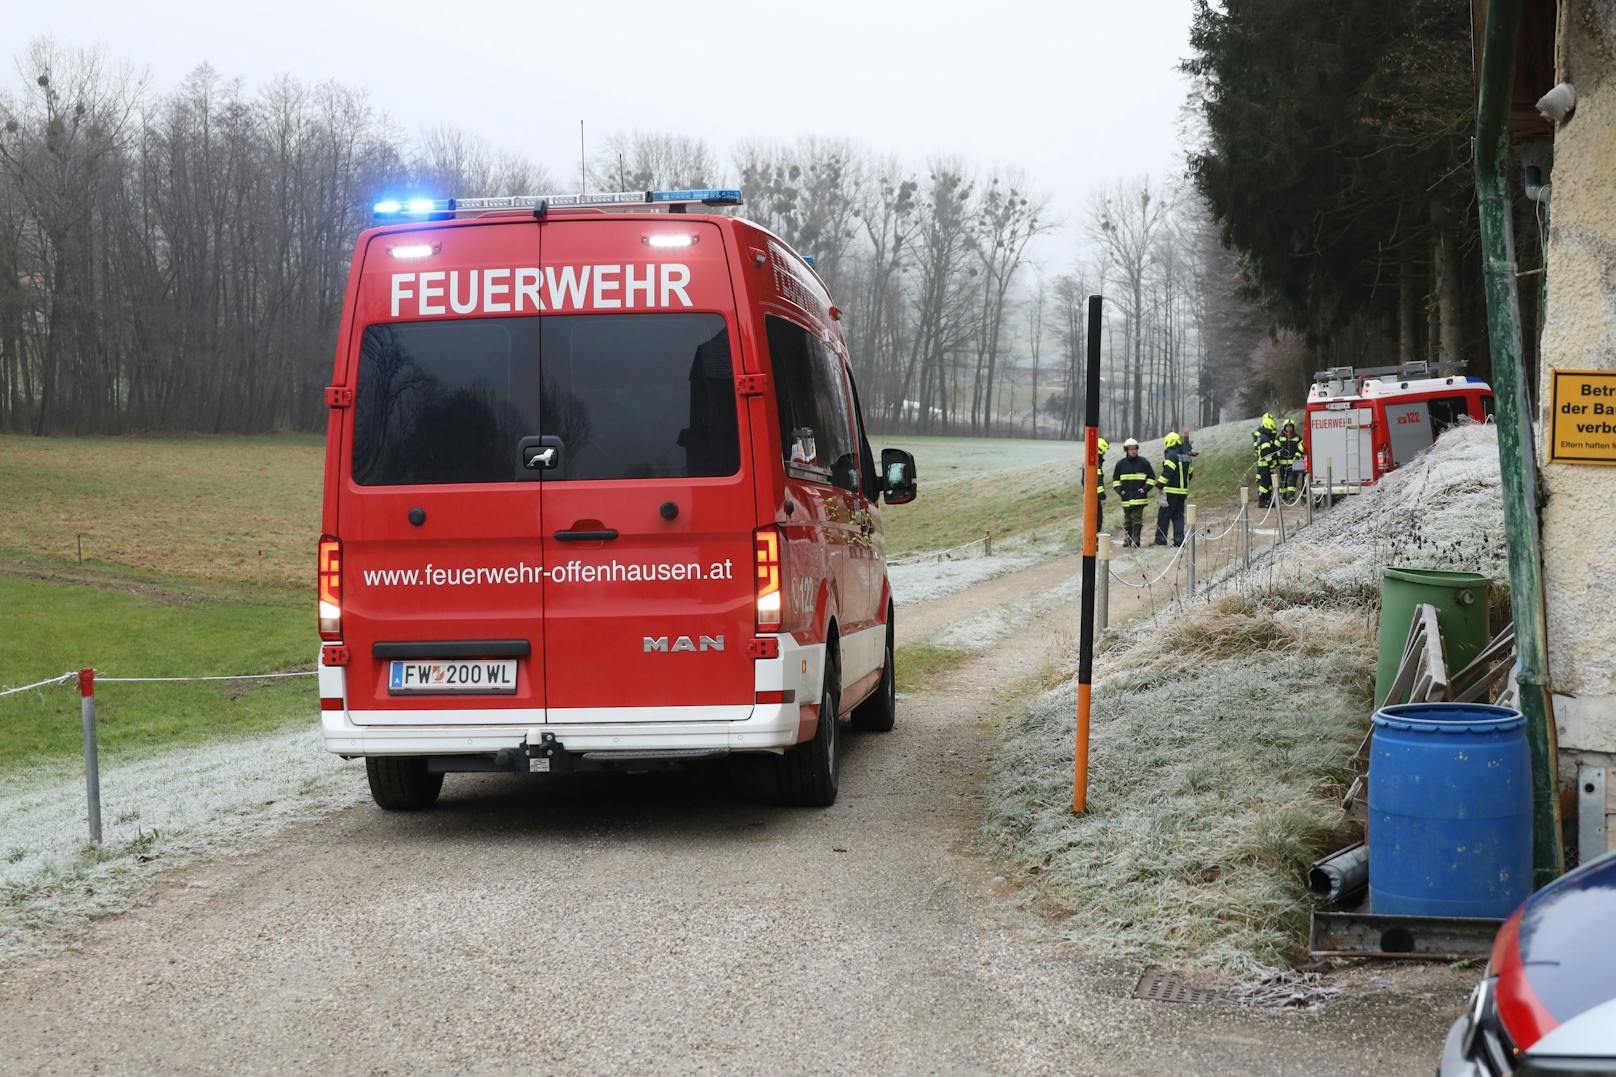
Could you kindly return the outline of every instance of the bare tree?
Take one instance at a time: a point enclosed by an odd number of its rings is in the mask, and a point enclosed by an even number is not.
[[[1146,276],[1168,219],[1169,207],[1148,177],[1118,183],[1095,196],[1090,205],[1088,232],[1125,289],[1121,301],[1128,318],[1128,339],[1132,354],[1130,367],[1131,385],[1127,392],[1132,433],[1136,434],[1144,430],[1144,326],[1146,315]]]
[[[974,248],[983,268],[979,337],[970,421],[972,432],[991,427],[994,411],[994,394],[1007,298],[1023,263],[1029,242],[1052,227],[1043,217],[1048,200],[1027,195],[1025,178],[1016,170],[1004,176],[992,176],[977,205]]]
[[[715,182],[719,171],[709,147],[700,139],[681,135],[633,131],[612,133],[598,152],[590,154],[589,178],[591,187],[600,190],[619,191],[705,187]]]

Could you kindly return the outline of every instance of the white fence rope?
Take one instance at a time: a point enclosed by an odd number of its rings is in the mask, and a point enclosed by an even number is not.
[[[77,678],[78,672],[69,672],[61,675],[18,687],[0,690],[0,698],[48,686],[58,685]]]
[[[1172,557],[1157,576],[1142,583],[1136,584],[1116,573],[1115,569],[1108,569],[1114,579],[1126,585],[1137,589],[1151,586],[1162,581],[1183,555],[1186,546],[1179,546]],[[1145,577],[1145,572],[1138,564],[1137,559],[1134,564],[1139,570],[1141,578]]]
[[[164,683],[218,681],[242,681],[316,676],[317,670],[238,675],[207,675],[160,677],[119,677],[96,674],[95,683]],[[57,685],[78,679],[79,673],[74,671],[19,687],[0,689],[1,698],[44,687]]]
[[[1205,541],[1215,542],[1220,540],[1232,532],[1239,523],[1247,511],[1246,507],[1242,506],[1235,515],[1227,528],[1215,535],[1209,533],[1209,531],[1202,536]]]
[[[317,670],[241,675],[210,675],[163,677],[125,677],[103,676],[97,672],[95,679],[96,683],[160,683],[210,681],[234,681],[316,676]]]
[[[977,546],[986,546],[986,537],[972,540],[954,547],[911,555],[901,559],[887,561],[888,567],[897,567],[906,565],[946,560],[951,554]]]

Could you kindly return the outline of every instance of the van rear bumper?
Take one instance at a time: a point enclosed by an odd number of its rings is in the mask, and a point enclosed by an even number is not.
[[[745,720],[692,722],[667,721],[617,724],[583,724],[545,723],[533,725],[472,726],[356,726],[345,711],[322,711],[323,744],[328,751],[346,756],[482,754],[539,742],[543,733],[550,733],[570,751],[644,751],[694,749],[726,750],[731,752],[780,750],[797,744],[800,725],[800,710],[797,704],[757,704]]]
[[[323,652],[319,668],[322,708],[329,702],[338,705],[321,711],[322,738],[327,751],[346,756],[383,755],[459,755],[484,754],[539,741],[549,732],[571,752],[715,750],[736,752],[777,751],[797,745],[805,729],[803,705],[819,702],[825,644],[800,644],[790,634],[779,634],[779,656],[753,661],[755,691],[783,694],[788,701],[713,707],[640,707],[609,711],[531,710],[516,716],[510,710],[455,708],[434,714],[420,711],[361,711],[357,716],[347,707],[345,669],[324,665]],[[579,721],[587,713],[592,720]]]

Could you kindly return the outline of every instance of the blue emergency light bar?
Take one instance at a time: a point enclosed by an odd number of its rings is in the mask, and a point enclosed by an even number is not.
[[[740,189],[691,189],[685,190],[619,192],[586,194],[475,197],[450,199],[384,199],[373,204],[373,215],[379,221],[401,221],[448,218],[456,215],[519,210],[626,207],[633,206],[664,208],[695,204],[711,206],[737,206],[744,203]]]

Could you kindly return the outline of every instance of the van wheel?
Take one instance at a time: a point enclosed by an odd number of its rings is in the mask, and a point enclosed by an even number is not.
[[[891,615],[889,611],[882,677],[875,692],[855,708],[851,716],[851,727],[862,732],[886,732],[892,730],[895,720],[895,695],[894,629]]]
[[[443,774],[428,771],[425,759],[409,757],[366,757],[366,770],[373,799],[378,806],[388,811],[410,811],[430,808],[439,796],[443,781]]]
[[[839,786],[840,748],[837,714],[838,697],[828,683],[822,695],[818,727],[813,739],[788,750],[778,759],[778,781],[781,799],[787,805],[828,807],[836,801]]]

